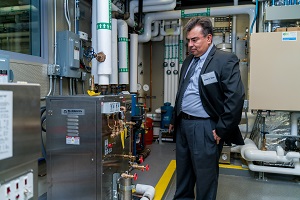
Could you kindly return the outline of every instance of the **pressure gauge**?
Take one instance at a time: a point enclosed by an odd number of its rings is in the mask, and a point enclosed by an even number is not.
[[[142,88],[141,84],[137,83],[137,89],[138,91],[142,89]]]
[[[143,85],[143,90],[146,91],[148,91],[149,90],[149,86],[146,84]]]
[[[222,154],[221,158],[222,156],[222,160],[225,160],[223,161],[227,160],[228,157],[227,154]]]

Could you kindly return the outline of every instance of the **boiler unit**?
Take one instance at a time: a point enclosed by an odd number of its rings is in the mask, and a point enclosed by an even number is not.
[[[102,200],[119,199],[118,196],[124,195],[124,188],[129,188],[127,192],[131,196],[131,191],[130,184],[126,187],[118,185],[122,177],[133,179],[137,177],[128,173],[133,167],[129,165],[136,159],[131,153],[131,139],[130,128],[127,124],[126,119],[130,119],[130,110],[125,110],[131,107],[131,95],[122,95],[118,96],[108,95],[106,96],[52,96],[47,98],[47,179],[49,185],[47,195],[47,200],[62,200],[66,199],[79,200]]]

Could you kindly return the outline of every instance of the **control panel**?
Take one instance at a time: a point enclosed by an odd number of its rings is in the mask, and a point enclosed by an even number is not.
[[[2,184],[0,184],[0,199],[3,200],[28,200],[32,198],[33,198],[34,193],[33,192],[33,174],[34,173],[30,172],[28,173],[16,178]]]

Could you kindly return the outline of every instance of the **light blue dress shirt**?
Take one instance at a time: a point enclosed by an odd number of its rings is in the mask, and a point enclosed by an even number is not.
[[[204,63],[207,57],[213,46],[213,44],[211,44],[207,51],[201,56],[199,60],[194,73],[189,82],[189,84],[184,94],[182,102],[182,111],[190,115],[199,117],[208,118],[209,116],[204,109],[202,103],[199,92],[199,85],[198,87],[199,76]]]

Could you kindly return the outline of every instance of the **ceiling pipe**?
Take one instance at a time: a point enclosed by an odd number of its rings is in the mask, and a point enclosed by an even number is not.
[[[173,23],[171,22],[166,23],[167,25],[172,26],[168,29],[167,30],[166,32],[165,30],[165,22],[166,21],[162,20],[162,23],[160,27],[160,34],[164,36],[170,35],[174,35],[178,36],[181,32],[181,21],[180,19],[178,25],[177,22],[175,24],[171,24]],[[178,27],[175,29],[174,29],[173,25],[174,27],[174,25]]]
[[[144,29],[144,33],[141,35],[139,35],[139,42],[148,42],[151,38],[151,25],[153,21],[161,20],[165,20],[178,19],[182,18],[181,13],[182,15],[181,10],[176,10],[174,11],[149,13],[145,15]],[[232,6],[218,7],[214,7],[210,8],[210,16],[218,16],[231,15],[244,14],[248,14],[249,16],[249,23],[250,25],[253,20],[255,15],[255,6],[253,5],[241,5],[237,6]],[[186,13],[205,13],[207,12],[207,8],[201,8],[199,9],[193,9],[185,10]]]
[[[165,11],[172,10],[176,7],[176,0],[147,0],[149,1],[144,0],[143,5],[143,11],[144,13],[151,12]],[[130,7],[130,16],[128,20],[126,21],[127,23],[130,27],[134,27],[136,24],[134,20],[134,14],[138,12],[138,1],[131,1],[130,4],[129,9]]]

